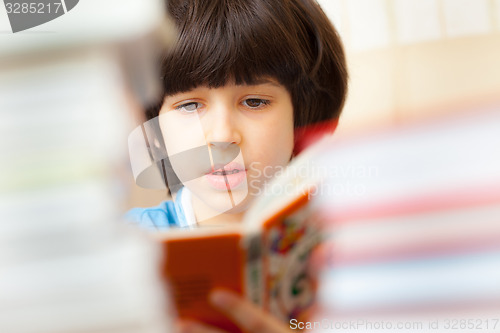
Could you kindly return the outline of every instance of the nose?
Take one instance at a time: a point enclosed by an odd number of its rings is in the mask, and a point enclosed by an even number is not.
[[[230,105],[218,105],[208,112],[210,116],[209,121],[204,124],[206,140],[209,146],[213,148],[224,150],[235,144],[240,145],[242,137],[239,128],[240,124],[238,122],[236,109],[234,111]]]

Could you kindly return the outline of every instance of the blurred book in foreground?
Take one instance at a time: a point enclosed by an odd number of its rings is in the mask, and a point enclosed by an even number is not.
[[[437,331],[451,329],[456,318],[455,328],[460,331],[500,331],[500,324],[493,326],[500,318],[500,107],[495,105],[472,110],[425,123],[411,124],[354,138],[323,143],[323,154],[318,163],[327,167],[330,176],[320,189],[316,206],[330,237],[320,251],[322,266],[319,294],[321,306],[312,329],[329,328],[338,331],[349,331],[351,322],[379,323],[378,326],[357,328],[376,332],[392,328],[380,324],[381,320],[388,320],[395,330],[398,320],[408,319],[424,325],[419,331]],[[477,326],[463,320],[477,320]],[[418,325],[411,328],[417,331]]]
[[[120,221],[125,189],[119,178],[126,150],[125,141],[133,113],[132,93],[137,91],[136,98],[147,100],[157,82],[154,61],[156,48],[164,44],[158,35],[171,33],[163,29],[162,1],[109,1],[106,5],[117,6],[113,12],[102,11],[103,2],[84,1],[68,15],[46,27],[53,30],[47,33],[0,34],[0,201],[0,332],[17,333],[119,332],[128,333],[165,332],[171,325],[168,299],[158,274],[161,250],[146,237],[126,228]],[[148,93],[134,90],[135,85],[147,87]]]

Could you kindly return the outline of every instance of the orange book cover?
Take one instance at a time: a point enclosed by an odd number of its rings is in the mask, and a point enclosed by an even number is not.
[[[208,294],[214,287],[223,287],[239,293],[243,293],[244,269],[246,252],[240,245],[242,237],[241,233],[229,232],[220,234],[202,235],[185,238],[163,240],[165,259],[162,273],[168,282],[172,298],[179,317],[195,319],[211,325],[217,326],[229,331],[236,331],[236,327],[209,305],[207,300]]]

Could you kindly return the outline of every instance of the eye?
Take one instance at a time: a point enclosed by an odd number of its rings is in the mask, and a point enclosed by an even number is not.
[[[183,104],[182,104],[174,108],[177,110],[187,114],[196,112],[198,109],[202,107],[202,104],[198,102],[191,102]]]
[[[270,104],[270,101],[268,100],[256,98],[248,98],[250,99],[246,99],[241,103],[245,106],[252,109],[258,109]]]

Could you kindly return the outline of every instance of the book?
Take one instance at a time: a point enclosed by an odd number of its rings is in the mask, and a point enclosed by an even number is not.
[[[0,153],[0,332],[19,333],[77,332],[126,333],[166,332],[172,326],[167,295],[163,291],[163,282],[158,275],[158,263],[161,258],[161,247],[121,223],[124,188],[118,175],[125,167],[125,141],[135,108],[134,99],[147,100],[149,94],[142,94],[135,86],[149,88],[157,82],[154,58],[157,47],[164,46],[158,35],[165,20],[162,0],[150,1],[107,1],[103,11],[103,2],[83,1],[66,16],[37,29],[16,34],[0,29]],[[28,4],[39,9],[50,2],[37,1]],[[7,15],[1,12],[0,26],[6,28]],[[36,15],[23,11],[17,15]]]
[[[338,138],[328,143],[320,159],[327,166],[330,177],[323,183],[322,194],[315,203],[316,216],[322,220],[328,240],[322,243],[318,303],[321,309],[316,318],[334,318],[339,321],[371,318],[380,322],[381,318],[409,318],[431,313],[440,320],[449,319],[485,318],[500,307],[500,179],[500,131],[500,105],[494,104],[419,123],[406,124],[349,138]]]
[[[173,302],[180,318],[197,320],[230,331],[238,331],[238,328],[208,303],[208,293],[215,288],[224,288],[237,292],[284,322],[288,322],[292,318],[305,318],[310,314],[315,298],[316,283],[308,268],[311,252],[319,245],[321,238],[320,229],[309,207],[312,191],[319,180],[309,175],[301,175],[295,171],[309,161],[307,154],[287,167],[287,172],[273,181],[270,186],[293,189],[287,192],[269,191],[257,200],[247,213],[242,224],[222,227],[201,227],[187,230],[177,229],[155,233],[154,237],[162,243],[165,255],[162,273],[168,284]]]

